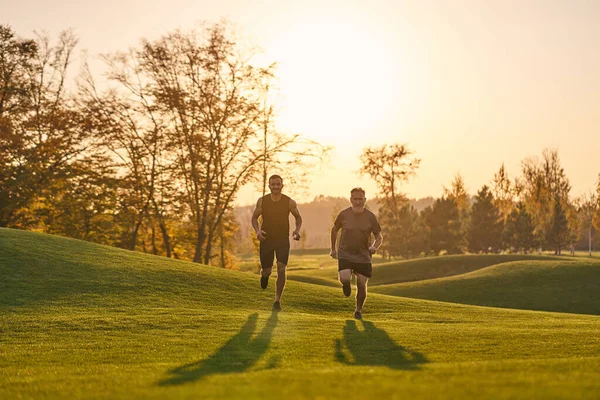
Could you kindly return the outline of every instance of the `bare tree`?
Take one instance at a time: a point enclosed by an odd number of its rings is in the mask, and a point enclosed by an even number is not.
[[[379,190],[382,197],[386,202],[391,211],[397,212],[402,204],[406,201],[406,196],[400,192],[400,186],[415,174],[416,169],[419,167],[420,160],[410,156],[414,153],[409,150],[406,145],[394,144],[377,147],[368,147],[364,149],[360,157],[361,163],[360,173],[371,177],[375,182]]]
[[[258,187],[264,197],[267,188],[269,171],[280,173],[285,170],[286,185],[291,186],[296,189],[305,187],[309,175],[318,166],[323,164],[329,157],[331,148],[311,139],[304,137],[300,134],[285,134],[276,128],[277,109],[275,105],[278,99],[278,92],[275,75],[277,64],[273,64],[262,75],[261,85],[263,89],[261,97],[262,97],[261,115],[259,121],[261,131],[262,161],[260,177],[257,181]]]
[[[143,75],[142,70],[136,62],[136,52],[129,52],[103,57],[109,68],[107,76],[109,82],[118,85],[100,94],[88,68],[86,68],[79,85],[81,98],[87,111],[94,119],[95,129],[102,146],[110,152],[121,173],[120,185],[122,213],[126,222],[130,218],[126,246],[134,251],[138,242],[138,235],[143,222],[157,221],[162,235],[166,256],[171,257],[170,237],[166,225],[163,203],[159,199],[165,196],[169,186],[166,171],[167,156],[165,134],[166,124],[155,103],[155,99],[151,92],[152,86]],[[152,227],[152,236],[156,235]]]
[[[18,220],[36,200],[42,198],[42,193],[68,174],[69,165],[90,148],[91,143],[85,117],[77,108],[65,89],[66,78],[77,39],[71,31],[65,31],[60,34],[57,41],[51,41],[47,34],[37,34],[35,40],[19,40],[8,27],[2,26],[0,30],[0,47],[2,51],[0,58],[0,158],[1,165],[0,226],[27,226],[28,222]]]
[[[264,101],[264,94],[269,88],[265,84],[273,74],[274,65],[263,68],[255,67],[250,63],[252,55],[242,55],[236,43],[232,40],[225,24],[221,23],[192,33],[175,32],[153,42],[145,41],[138,55],[139,65],[153,88],[152,93],[168,127],[167,136],[168,147],[173,153],[173,170],[180,188],[179,197],[186,206],[196,231],[194,261],[210,263],[213,253],[213,246],[220,235],[219,230],[226,215],[231,212],[236,195],[240,188],[264,174],[267,164],[278,161],[285,152],[294,152],[294,145],[300,145],[299,136],[285,137],[271,128],[272,109]]]
[[[390,240],[386,240],[382,246],[383,255],[408,255],[407,249],[411,248],[411,237],[416,237],[416,221],[418,214],[407,204],[407,198],[400,190],[401,184],[407,181],[414,174],[420,163],[419,159],[412,157],[413,152],[405,145],[393,144],[379,147],[368,147],[364,149],[360,157],[361,163],[360,173],[368,176],[376,182],[379,190],[379,198],[383,201],[378,211],[384,231],[389,233]]]

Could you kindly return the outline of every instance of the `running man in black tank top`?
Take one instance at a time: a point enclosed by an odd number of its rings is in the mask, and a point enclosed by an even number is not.
[[[286,269],[288,262],[290,246],[289,237],[289,216],[290,212],[295,218],[295,229],[292,234],[293,240],[300,240],[299,232],[302,225],[302,218],[297,207],[296,202],[281,192],[284,185],[281,176],[274,175],[269,178],[269,188],[271,193],[258,199],[251,221],[260,243],[261,277],[260,281],[262,289],[266,289],[272,270],[274,258],[277,257],[277,277],[275,301],[272,308],[277,311],[281,310],[280,300],[286,283]],[[259,229],[258,218],[262,214],[262,223]]]

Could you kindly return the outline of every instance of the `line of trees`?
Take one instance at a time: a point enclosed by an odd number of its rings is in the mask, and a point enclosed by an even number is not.
[[[20,39],[9,26],[0,26],[0,226],[38,230],[125,248],[223,266],[232,266],[236,223],[232,211],[236,195],[242,186],[253,183],[264,188],[267,170],[291,161],[304,166],[296,170],[306,172],[330,150],[299,135],[285,135],[275,128],[275,109],[269,100],[276,86],[276,64],[260,67],[251,63],[256,52],[239,46],[225,21],[189,32],[172,32],[154,41],[142,40],[140,46],[127,52],[103,56],[107,71],[104,84],[98,85],[87,64],[74,82],[67,81],[67,75],[78,39],[70,31],[64,31],[55,43],[41,34],[32,39]]]
[[[223,266],[233,266],[237,224],[233,212],[235,197],[242,186],[253,183],[264,191],[268,170],[292,164],[303,175],[326,157],[329,149],[295,134],[285,134],[275,129],[276,112],[272,99],[276,86],[276,65],[259,67],[250,63],[255,52],[239,47],[226,23],[222,22],[189,32],[175,31],[153,41],[142,40],[139,48],[102,57],[107,68],[106,82],[99,86],[87,65],[73,83],[67,79],[78,39],[67,30],[54,41],[41,34],[32,39],[20,39],[9,26],[0,26],[0,226],[37,230],[130,249]],[[410,205],[399,187],[416,172],[420,162],[406,146],[394,144],[364,149],[361,159],[361,172],[374,180],[379,188],[379,212],[387,237],[383,249],[388,256],[414,257],[423,254],[548,250],[558,253],[574,244],[583,228],[588,231],[590,251],[593,228],[600,229],[600,177],[595,191],[574,200],[569,197],[571,187],[555,150],[545,150],[540,158],[524,159],[520,177],[510,179],[502,165],[489,185],[483,186],[471,199],[459,174],[434,204],[420,212]]]
[[[552,251],[559,256],[565,248],[573,251],[583,229],[587,231],[589,240],[588,247],[591,255],[593,229],[600,230],[600,173],[595,191],[575,199],[569,197],[571,186],[561,165],[557,150],[544,150],[541,158],[528,158],[522,162],[522,175],[511,180],[502,164],[489,185],[484,185],[472,199],[468,194],[462,176],[456,175],[450,188],[444,188],[444,194],[429,207],[419,213],[399,190],[399,185],[415,173],[420,162],[405,145],[394,144],[364,149],[361,158],[361,172],[375,180],[378,185],[380,201],[379,216],[387,236],[382,250],[386,256],[416,257],[420,255],[459,254],[466,252],[477,253]]]

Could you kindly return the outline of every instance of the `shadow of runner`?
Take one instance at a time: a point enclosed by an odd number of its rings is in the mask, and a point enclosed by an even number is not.
[[[395,343],[385,331],[376,327],[372,322],[362,320],[364,330],[359,330],[355,320],[347,320],[343,332],[343,339],[337,339],[335,345],[335,356],[337,361],[349,365],[358,365],[385,366],[396,369],[419,369],[419,364],[428,362],[425,356],[419,352],[411,351]]]
[[[207,375],[221,373],[231,373],[242,372],[253,366],[268,349],[271,339],[272,333],[277,323],[277,313],[273,312],[266,322],[264,327],[252,340],[252,336],[255,330],[258,317],[257,313],[251,314],[246,322],[237,334],[230,339],[212,355],[205,359],[175,368],[169,371],[170,376],[160,381],[158,385],[165,386],[182,384],[199,380]]]

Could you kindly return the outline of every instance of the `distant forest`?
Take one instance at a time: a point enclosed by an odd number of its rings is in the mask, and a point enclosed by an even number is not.
[[[292,241],[291,249],[328,249],[330,245],[329,231],[337,213],[350,205],[348,198],[319,195],[308,203],[297,203],[304,220],[302,238],[299,242]],[[254,206],[243,206],[235,208],[235,218],[238,225],[238,229],[235,235],[237,244],[236,253],[241,254],[256,251],[252,242],[252,231],[250,220]],[[580,233],[574,247],[577,250],[588,250],[590,235],[592,239],[592,252],[598,248],[597,242],[600,238],[600,233],[592,226],[590,231],[587,226],[581,225]],[[425,209],[434,205],[436,199],[431,197],[416,199],[408,199],[409,204],[418,212],[423,213]],[[377,214],[382,200],[374,199],[366,202],[367,208]],[[476,196],[470,196],[469,203],[474,204],[476,200]],[[290,225],[293,229],[293,218],[290,216]],[[394,240],[387,235],[386,240]]]
[[[331,149],[299,135],[282,132],[274,125],[276,106],[269,102],[276,78],[275,66],[254,67],[223,23],[190,32],[173,31],[153,41],[143,40],[137,48],[103,57],[107,72],[101,80],[86,66],[72,79],[69,73],[78,38],[67,30],[55,40],[43,35],[23,39],[8,26],[0,25],[0,227],[33,230],[169,257],[237,269],[237,255],[257,250],[250,221],[253,206],[235,208],[240,189],[247,185],[265,188],[270,171],[294,171],[285,183],[308,181],[315,167],[322,164]],[[412,200],[401,189],[415,175],[421,161],[406,144],[386,143],[361,149],[359,173],[374,182],[378,189],[368,194],[368,207],[377,214],[385,237],[379,252],[384,256],[409,258],[444,254],[552,251],[559,256],[562,251],[595,248],[600,227],[600,175],[593,191],[577,197],[572,196],[570,180],[561,164],[557,149],[544,149],[542,156],[523,159],[519,176],[508,176],[503,164],[495,175],[473,195],[459,174],[439,198]],[[298,205],[304,220],[300,241],[292,244],[296,248],[328,248],[330,227],[337,213],[350,205],[347,198],[317,196],[312,202]]]

